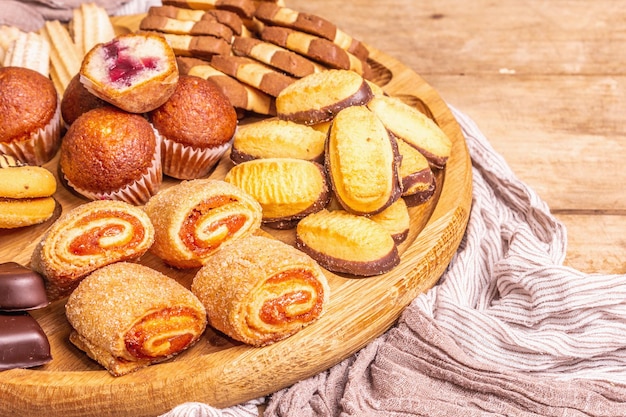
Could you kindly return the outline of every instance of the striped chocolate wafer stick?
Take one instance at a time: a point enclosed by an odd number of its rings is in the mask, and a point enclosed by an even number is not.
[[[255,6],[252,0],[163,0],[161,4],[196,10],[203,10],[220,9],[232,11],[242,17],[250,19],[254,16]]]
[[[140,30],[147,30],[180,35],[201,35],[212,36],[224,39],[228,42],[232,42],[233,34],[232,30],[227,26],[214,21],[204,20],[197,21],[181,20],[160,16],[147,14],[140,22]]]
[[[167,42],[172,48],[174,52],[177,56],[185,56],[209,59],[216,55],[226,55],[231,53],[231,47],[230,43],[221,38],[210,36],[201,36],[183,35],[164,33],[159,33],[160,36],[164,37]],[[149,33],[152,31],[145,31]]]
[[[267,25],[280,26],[311,34],[329,40],[362,60],[366,60],[369,54],[368,49],[359,41],[353,38],[329,21],[319,16],[290,9],[291,8],[283,7],[271,2],[260,2],[257,6],[255,13],[256,18]]]
[[[363,76],[367,71],[367,63],[363,61],[327,39],[316,36],[284,27],[274,26],[265,26],[261,32],[261,39],[283,47],[303,55],[311,59],[315,60],[335,69],[351,70]]]
[[[275,97],[287,86],[297,80],[255,60],[245,57],[220,55],[214,56],[211,60],[211,65],[217,69],[225,73],[274,97]]]
[[[236,55],[249,57],[281,70],[296,77],[303,77],[309,74],[325,70],[325,67],[310,60],[294,52],[279,46],[256,38],[246,37],[235,37],[232,44],[233,53]]]
[[[228,97],[233,107],[263,115],[275,115],[276,113],[274,98],[253,87],[243,83],[211,66],[208,62],[197,58],[179,57],[177,59],[180,72],[184,74],[200,77],[211,81],[217,84],[225,95]]]
[[[242,20],[236,13],[226,10],[221,10],[217,9],[211,10],[197,10],[185,9],[173,6],[153,6],[148,10],[148,15],[156,15],[179,20],[200,21],[205,20],[220,23],[229,27],[236,36],[250,36],[249,32]]]

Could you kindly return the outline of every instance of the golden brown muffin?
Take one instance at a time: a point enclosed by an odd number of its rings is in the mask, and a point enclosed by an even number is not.
[[[78,73],[70,81],[65,91],[61,100],[61,112],[62,118],[67,126],[71,125],[79,116],[88,111],[97,108],[107,106],[111,104],[90,93],[80,82]]]
[[[174,94],[163,105],[148,113],[148,118],[162,137],[164,146],[163,155],[163,172],[167,175],[180,179],[193,179],[206,176],[230,145],[230,141],[234,134],[237,126],[237,113],[227,97],[215,83],[200,77],[181,75]]]
[[[80,80],[91,93],[112,104],[129,112],[142,113],[152,110],[165,102],[175,90],[179,75],[174,52],[163,37],[153,34],[140,34],[130,33],[118,36],[109,42],[98,44],[85,55],[80,70]]]
[[[36,71],[20,67],[2,67],[0,71],[0,152],[11,155],[23,162],[33,165],[42,165],[50,160],[56,153],[60,144],[61,136],[61,116],[58,96],[52,81]]]
[[[162,175],[160,157],[160,148],[154,130],[148,121],[142,116],[126,112],[112,106],[90,110],[82,115],[72,124],[64,138],[60,153],[60,169],[68,185],[80,194],[89,199],[109,199],[120,200],[139,205],[144,203],[157,192],[162,181]]]

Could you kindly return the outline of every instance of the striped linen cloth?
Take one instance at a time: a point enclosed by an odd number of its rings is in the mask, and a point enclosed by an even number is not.
[[[394,327],[356,354],[326,371],[273,394],[265,399],[222,410],[196,404],[183,404],[164,416],[169,417],[247,416],[256,415],[254,404],[266,402],[264,415],[269,417],[346,416],[481,416],[598,416],[626,417],[626,275],[588,274],[563,266],[567,240],[565,227],[551,215],[548,207],[533,190],[517,179],[502,157],[497,154],[472,120],[453,107],[453,112],[463,130],[473,162],[473,205],[466,233],[455,256],[438,284],[410,304]]]

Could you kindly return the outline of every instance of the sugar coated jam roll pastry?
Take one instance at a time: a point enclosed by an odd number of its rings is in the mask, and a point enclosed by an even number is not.
[[[33,252],[31,259],[31,268],[44,276],[48,295],[52,300],[69,295],[83,278],[96,269],[115,262],[139,259],[154,242],[154,229],[149,218],[142,209],[121,201],[105,200],[97,200],[78,206],[59,217],[43,236]]]
[[[331,197],[330,186],[323,166],[314,162],[292,158],[264,158],[244,162],[233,167],[226,176],[225,180],[250,194],[261,204],[263,211],[263,222],[266,226],[278,229],[285,229],[292,228],[302,218],[327,206]]]
[[[262,209],[259,203],[250,195],[241,189],[223,181],[211,179],[198,179],[185,181],[160,192],[149,200],[144,208],[155,228],[155,241],[151,251],[169,265],[178,268],[193,268],[202,266],[212,254],[224,247],[246,236],[256,232],[261,227]]]
[[[116,37],[109,42],[97,44],[85,55],[79,72],[80,76],[80,82],[94,95],[124,110],[134,113],[141,113],[149,111],[163,104],[175,90],[179,75],[174,52],[164,38],[158,35],[145,33],[139,34],[131,33]]]
[[[331,120],[340,110],[350,106],[367,104],[374,96],[371,88],[364,78],[355,72],[347,70],[329,70],[323,72],[315,73],[299,79],[282,90],[276,98],[276,108],[278,117],[282,119],[312,125]]]
[[[264,346],[289,337],[315,321],[324,314],[330,295],[330,291],[326,278],[318,264],[305,254],[287,244],[269,237],[259,236],[249,236],[217,253],[199,270],[194,278],[191,288],[206,308],[210,325],[234,339],[255,346]]]
[[[114,376],[120,376],[168,359],[179,354],[197,342],[206,328],[206,310],[193,293],[173,279],[149,267],[134,263],[120,262],[99,269],[84,279],[68,299],[66,306],[66,316],[73,329],[70,335],[70,341],[105,368]]]
[[[399,264],[400,258],[395,241],[388,229],[366,216],[352,214],[342,210],[323,210],[308,216],[299,222],[296,228],[296,247],[306,253],[314,259],[323,267],[333,272],[344,273],[359,276],[372,276],[381,274],[389,271]]]

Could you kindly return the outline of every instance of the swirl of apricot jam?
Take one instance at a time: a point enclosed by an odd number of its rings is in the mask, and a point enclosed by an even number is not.
[[[165,357],[177,353],[185,349],[201,331],[198,324],[201,321],[192,309],[185,307],[172,307],[159,310],[145,316],[128,331],[125,336],[125,345],[127,350],[135,359],[146,359]]]
[[[267,286],[280,285],[280,283],[285,282],[301,281],[306,288],[298,291],[294,291],[282,294],[278,297],[266,300],[263,304],[259,314],[262,321],[272,325],[297,321],[307,322],[316,318],[320,313],[322,309],[323,289],[321,284],[311,272],[303,269],[295,269],[279,273],[267,280],[265,284]],[[315,303],[303,313],[296,315],[289,314],[288,307],[297,304],[307,304],[311,302],[313,291],[317,294]]]
[[[90,228],[87,232],[83,233],[72,240],[69,246],[69,251],[78,256],[100,254],[113,249],[107,248],[100,246],[100,240],[104,238],[116,236],[124,232],[125,226],[118,224],[110,224],[102,226]],[[104,218],[109,218],[120,219],[131,224],[132,232],[126,234],[126,238],[116,245],[124,250],[135,247],[144,240],[145,231],[140,221],[133,216],[123,212],[104,211],[100,211],[84,217],[77,223],[77,227],[88,225],[92,222]]]
[[[214,196],[196,205],[188,215],[180,229],[179,235],[185,246],[194,252],[200,255],[210,252],[222,244],[226,240],[238,231],[245,225],[248,217],[243,214],[234,214],[212,223],[202,231],[206,232],[214,232],[221,228],[225,227],[227,231],[225,234],[220,234],[209,240],[203,240],[198,235],[197,225],[203,217],[210,213],[211,210],[228,204],[234,202],[239,202],[235,199],[227,196]]]

